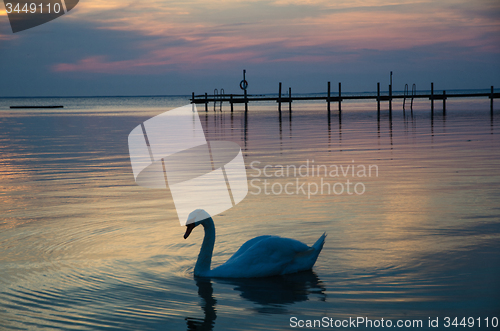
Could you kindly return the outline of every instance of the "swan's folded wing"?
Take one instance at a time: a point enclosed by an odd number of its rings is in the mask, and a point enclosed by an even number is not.
[[[262,235],[264,236],[259,236],[249,240],[242,245],[226,262],[227,263],[235,259],[239,256],[243,254],[250,248],[257,244],[261,241],[268,238],[274,236],[268,235]]]
[[[306,245],[294,239],[282,238],[274,236],[264,236],[255,238],[243,245],[244,250],[239,251],[224,264],[212,270],[212,276],[217,277],[233,277],[237,278],[252,277],[262,277],[281,274],[294,260],[298,253],[308,251],[310,248]]]

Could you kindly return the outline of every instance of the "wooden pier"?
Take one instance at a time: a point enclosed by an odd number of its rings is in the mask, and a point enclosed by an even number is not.
[[[396,99],[403,99],[403,106],[407,99],[411,101],[412,108],[414,99],[428,99],[431,103],[431,111],[434,112],[434,101],[443,100],[443,112],[446,112],[446,99],[453,98],[486,97],[490,99],[490,109],[493,113],[493,100],[500,97],[500,92],[494,92],[494,87],[491,85],[490,92],[482,93],[459,93],[447,94],[444,89],[441,94],[434,93],[434,85],[432,82],[430,93],[418,94],[414,85],[411,94],[407,93],[406,88],[404,94],[393,94],[391,85],[389,84],[388,95],[381,95],[380,88],[380,83],[377,83],[377,92],[372,94],[358,95],[342,95],[341,88],[341,83],[338,84],[338,92],[337,96],[333,96],[331,92],[331,83],[327,82],[327,88],[326,95],[322,96],[292,96],[291,88],[289,88],[288,95],[282,95],[282,83],[280,82],[277,96],[255,95],[251,95],[246,93],[242,94],[217,94],[209,95],[206,93],[202,95],[196,95],[193,91],[191,99],[191,103],[200,104],[205,104],[205,111],[208,111],[208,107],[209,103],[214,103],[214,110],[216,110],[216,104],[219,103],[222,109],[222,103],[229,103],[232,112],[234,104],[245,103],[245,110],[249,110],[247,106],[249,102],[262,101],[274,101],[278,103],[278,111],[281,111],[281,103],[289,103],[289,109],[291,112],[291,102],[301,100],[324,100],[327,105],[327,110],[330,111],[332,102],[338,103],[338,112],[342,111],[341,104],[343,100],[375,100],[377,103],[377,111],[380,112],[380,101],[389,101],[389,111],[392,112],[392,102]]]

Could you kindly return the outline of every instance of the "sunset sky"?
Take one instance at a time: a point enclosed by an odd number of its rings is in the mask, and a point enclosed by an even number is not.
[[[368,0],[288,0],[266,1],[243,0],[181,1],[80,0],[79,4],[67,14],[46,24],[16,33],[12,33],[4,5],[0,5],[0,96],[81,96],[104,95],[173,95],[210,92],[215,88],[224,88],[227,93],[238,93],[243,68],[247,70],[249,93],[277,92],[278,81],[298,92],[324,92],[327,81],[342,82],[344,91],[375,91],[377,81],[384,87],[389,83],[389,71],[394,71],[394,90],[402,90],[405,83],[416,83],[419,90],[430,89],[430,82],[434,82],[436,89],[459,89],[500,87],[500,0],[446,0],[434,1],[402,0],[396,1]]]

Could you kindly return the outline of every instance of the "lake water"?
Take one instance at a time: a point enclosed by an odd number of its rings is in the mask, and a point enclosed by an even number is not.
[[[231,114],[226,104],[222,112],[197,108],[208,140],[231,140],[242,147],[250,186],[248,196],[234,208],[214,217],[217,233],[213,265],[221,264],[247,240],[266,233],[294,238],[310,245],[325,231],[329,237],[312,271],[268,279],[213,280],[193,278],[193,269],[204,232],[197,227],[186,241],[182,238],[185,228],[180,226],[169,190],[147,189],[135,184],[130,164],[127,139],[131,130],[150,117],[189,103],[188,97],[138,97],[134,98],[78,98],[0,99],[0,330],[48,329],[77,330],[292,330],[291,321],[317,320],[326,317],[338,322],[360,318],[376,321],[411,323],[421,321],[425,330],[430,320],[438,320],[439,329],[445,329],[446,317],[468,320],[466,329],[488,329],[500,319],[500,140],[498,106],[490,116],[489,99],[448,100],[446,116],[437,103],[432,117],[428,100],[415,102],[413,113],[395,103],[390,117],[385,102],[379,118],[374,102],[345,102],[340,116],[334,103],[329,116],[324,103],[294,102],[291,115],[286,104],[280,116],[274,103],[250,103],[247,115],[239,104]],[[10,104],[64,104],[64,109],[10,110]]]

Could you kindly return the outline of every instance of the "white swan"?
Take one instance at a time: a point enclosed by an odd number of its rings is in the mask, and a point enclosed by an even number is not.
[[[263,277],[288,274],[311,269],[323,247],[326,236],[325,232],[312,247],[293,239],[267,235],[256,237],[244,243],[236,253],[225,263],[211,270],[211,262],[215,239],[215,228],[213,220],[206,211],[199,209],[192,212],[188,218],[186,231],[184,235],[185,240],[194,228],[201,224],[204,228],[205,234],[198,258],[194,270],[194,276],[221,278],[244,278]]]

